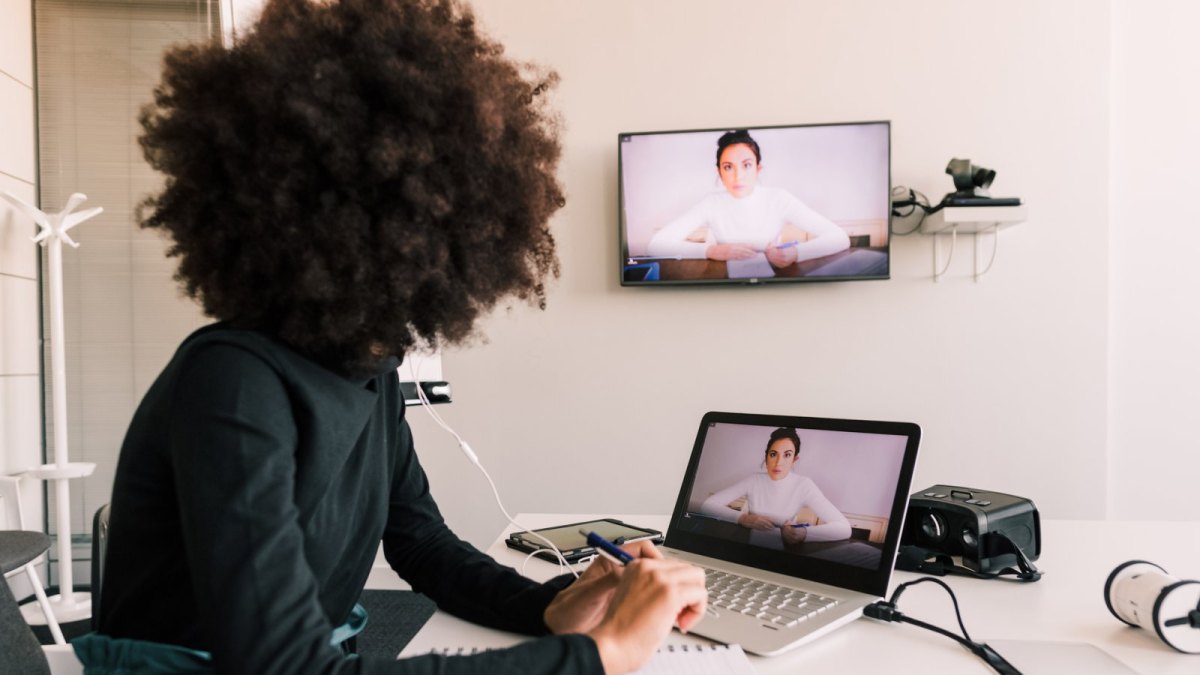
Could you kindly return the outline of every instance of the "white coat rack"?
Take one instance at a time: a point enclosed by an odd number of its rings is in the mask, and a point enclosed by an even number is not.
[[[55,483],[57,541],[59,569],[59,594],[48,598],[58,623],[83,620],[91,615],[91,598],[89,593],[74,592],[70,515],[71,510],[69,481],[93,474],[95,463],[69,462],[68,454],[67,410],[62,278],[62,246],[64,242],[75,248],[80,247],[66,232],[102,212],[101,206],[74,213],[72,212],[86,201],[86,195],[76,193],[71,195],[61,212],[48,214],[1,189],[0,196],[29,217],[39,226],[40,230],[32,240],[47,249],[50,307],[50,332],[53,436],[54,440],[54,462],[29,469],[19,474]],[[39,603],[30,603],[22,607],[26,620],[32,624],[47,624]]]

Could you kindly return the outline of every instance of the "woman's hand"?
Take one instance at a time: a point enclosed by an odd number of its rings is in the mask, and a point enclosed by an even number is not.
[[[739,525],[747,528],[761,530],[772,529],[778,526],[768,517],[758,514],[748,512],[742,514],[737,521]]]
[[[789,523],[781,527],[781,534],[782,540],[785,545],[789,545],[800,544],[806,540],[807,532],[807,528],[803,527],[796,527]]]
[[[786,248],[780,248],[775,244],[771,244],[765,251],[767,258],[771,265],[777,268],[785,267],[795,263],[798,257],[798,253],[794,245]]]
[[[619,583],[624,569],[603,557],[597,557],[576,581],[561,591],[547,607],[543,614],[543,620],[553,633],[585,633],[597,627],[606,614]],[[650,541],[644,540],[624,545],[621,547],[636,558],[661,559],[662,555]]]
[[[746,259],[752,257],[758,253],[755,249],[745,244],[735,243],[729,244],[714,244],[709,246],[706,253],[706,257],[713,260],[722,261]]]
[[[662,559],[642,558],[629,564],[622,570],[621,578],[605,618],[589,635],[595,640],[606,673],[610,675],[636,670],[647,662],[675,624],[685,633],[703,617],[707,600],[704,572],[699,568],[682,562]]]

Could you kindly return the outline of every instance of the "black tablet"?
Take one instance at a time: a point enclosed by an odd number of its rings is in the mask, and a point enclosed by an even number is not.
[[[595,555],[595,548],[587,544],[585,537],[579,530],[594,532],[618,545],[639,540],[649,540],[656,544],[663,542],[663,534],[656,530],[635,526],[610,518],[581,522],[533,530],[553,543],[561,551],[567,562],[575,562]],[[537,557],[554,562],[558,562],[557,558],[552,552],[538,549],[548,549],[546,542],[527,531],[512,533],[506,541],[506,545],[510,548],[528,553],[536,552]]]

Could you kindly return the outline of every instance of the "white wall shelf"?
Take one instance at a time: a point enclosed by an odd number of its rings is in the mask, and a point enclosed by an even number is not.
[[[998,234],[1001,229],[1023,222],[1027,216],[1027,206],[1023,204],[1014,206],[992,206],[946,207],[926,217],[920,227],[920,233],[934,235],[933,257],[934,281],[939,281],[949,268],[955,249],[958,233],[974,235],[974,280],[976,281],[990,270],[994,262],[998,245]],[[986,267],[981,271],[979,267],[979,235],[991,232],[993,236],[992,254]],[[940,236],[948,233],[951,238],[951,245],[944,264],[939,269],[940,247]]]

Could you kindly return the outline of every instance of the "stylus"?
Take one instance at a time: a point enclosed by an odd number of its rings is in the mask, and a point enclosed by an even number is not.
[[[774,246],[776,250],[780,250],[790,248],[795,246],[801,243],[797,240],[793,240],[788,242]]]
[[[584,535],[588,544],[596,548],[598,553],[609,559],[616,564],[623,566],[634,561],[635,558],[627,552],[613,544],[603,537],[596,533],[580,529],[580,534]]]

